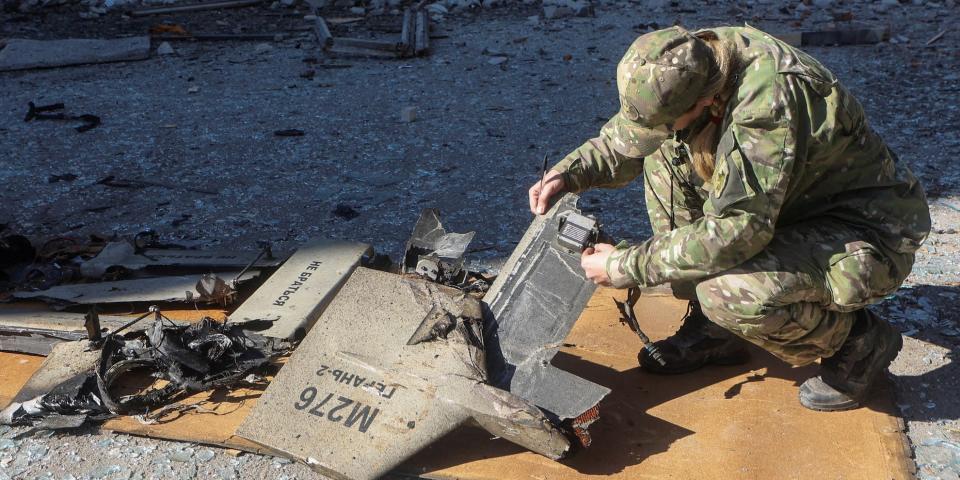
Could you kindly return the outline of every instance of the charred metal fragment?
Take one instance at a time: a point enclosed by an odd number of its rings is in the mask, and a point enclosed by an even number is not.
[[[146,332],[140,331],[127,336],[111,333],[105,337],[96,365],[68,378],[49,391],[25,400],[19,400],[0,412],[0,423],[28,423],[52,415],[82,415],[96,420],[113,415],[143,413],[166,404],[181,395],[227,386],[238,382],[279,355],[289,351],[289,346],[245,330],[240,326],[223,323],[207,318],[195,324],[183,325],[172,322],[154,307],[150,312],[117,329],[116,333],[151,315],[154,323]],[[114,395],[112,387],[133,372],[144,373],[167,382],[164,386],[124,396]],[[60,423],[75,424],[75,420]]]
[[[91,375],[80,375],[72,378],[58,385],[47,393],[24,402],[14,402],[6,408],[0,412],[0,424],[29,424],[34,420],[49,416],[79,416],[84,420],[90,415],[105,418],[106,412],[102,402],[97,393],[97,387],[96,378]],[[70,421],[70,428],[74,428],[80,425]],[[59,422],[52,420],[48,425],[56,426]]]
[[[414,273],[433,281],[449,285],[455,285],[463,282],[466,278],[463,274],[464,256],[468,247],[476,232],[462,233],[447,233],[440,221],[438,209],[428,209],[423,210],[406,245],[401,269],[405,273]]]
[[[36,120],[75,121],[83,122],[83,124],[74,128],[79,134],[92,129],[100,125],[101,120],[98,116],[90,114],[72,115],[67,115],[61,111],[66,107],[63,103],[50,104],[50,105],[37,106],[32,102],[28,102],[28,111],[23,121],[28,122]],[[149,40],[147,40],[148,46],[149,48]],[[60,112],[58,113],[48,113],[50,112]]]
[[[0,268],[7,268],[19,264],[32,262],[36,253],[35,249],[27,238],[21,235],[9,235],[0,238]]]
[[[579,418],[593,409],[611,390],[550,365],[551,361],[595,290],[596,286],[583,275],[579,253],[559,245],[557,238],[562,219],[571,214],[580,214],[576,207],[578,196],[567,194],[557,202],[546,215],[536,217],[483,300],[485,311],[485,337],[492,384],[509,391],[555,416],[561,421]],[[577,434],[583,444],[588,444],[581,434]]]

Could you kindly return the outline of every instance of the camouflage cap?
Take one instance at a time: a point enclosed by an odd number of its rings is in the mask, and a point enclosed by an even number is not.
[[[651,155],[670,135],[670,123],[695,105],[707,83],[714,63],[712,51],[706,43],[679,26],[644,34],[636,39],[618,64],[617,82],[621,105],[620,111],[602,130],[613,140],[615,148],[622,154],[637,158]]]

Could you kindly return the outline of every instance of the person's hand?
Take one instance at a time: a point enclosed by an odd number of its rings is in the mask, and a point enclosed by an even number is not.
[[[593,247],[589,247],[583,251],[581,258],[581,265],[587,277],[597,285],[610,286],[610,279],[607,274],[606,269],[606,263],[611,254],[615,249],[614,245],[603,243],[598,243]]]
[[[543,179],[542,182],[538,180],[529,190],[529,200],[531,212],[538,215],[546,214],[550,198],[556,194],[563,191],[565,184],[562,174],[555,170],[550,170]]]

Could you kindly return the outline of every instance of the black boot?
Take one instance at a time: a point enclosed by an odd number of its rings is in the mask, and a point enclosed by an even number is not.
[[[833,356],[821,360],[821,371],[819,376],[809,379],[802,384],[799,391],[800,403],[807,408],[820,411],[837,411],[857,408],[866,398],[882,374],[895,358],[902,347],[902,335],[887,322],[881,319],[867,309],[859,310],[852,329],[842,346]]]
[[[749,362],[749,353],[746,347],[746,342],[730,332],[710,321],[703,313],[698,302],[690,302],[687,314],[677,332],[666,339],[654,342],[666,365],[660,365],[644,348],[639,355],[639,361],[641,368],[650,373],[663,374],[677,374],[689,372],[709,364],[722,365],[734,365]]]

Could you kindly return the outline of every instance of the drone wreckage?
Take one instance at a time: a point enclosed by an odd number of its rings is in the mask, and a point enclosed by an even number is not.
[[[0,238],[0,264],[11,283],[46,287],[11,291],[0,311],[0,349],[45,354],[58,342],[69,342],[77,353],[70,368],[46,375],[59,381],[45,392],[27,386],[0,415],[0,423],[29,424],[46,429],[69,428],[119,415],[137,416],[145,423],[171,410],[191,407],[177,402],[195,392],[259,383],[267,388],[237,431],[240,436],[304,463],[333,478],[367,479],[382,476],[418,451],[464,423],[473,422],[497,436],[555,460],[590,445],[589,425],[599,417],[599,403],[610,390],[549,364],[596,288],[579,269],[580,250],[599,234],[595,221],[579,214],[576,195],[567,194],[545,215],[536,217],[510,257],[498,268],[477,266],[464,259],[473,234],[446,233],[435,209],[423,210],[398,267],[362,243],[322,241],[305,245],[289,256],[274,256],[267,245],[257,254],[177,249],[160,245],[158,237],[139,237],[133,242],[106,242],[94,247],[70,245],[36,252],[16,236]],[[247,292],[247,299],[222,322],[207,317],[194,324],[173,321],[154,305],[138,317],[100,313],[112,291],[122,293],[120,302],[146,304],[175,301],[225,304]],[[152,384],[133,390],[120,388],[126,379],[146,373]],[[271,382],[261,376],[278,358],[290,355]],[[108,278],[111,282],[62,284],[48,279]],[[187,272],[205,272],[194,285],[184,284]],[[138,288],[147,281],[166,283],[171,288]],[[36,299],[43,301],[63,312],[37,308]],[[24,267],[10,258],[39,259]],[[249,293],[265,272],[270,276]]]

